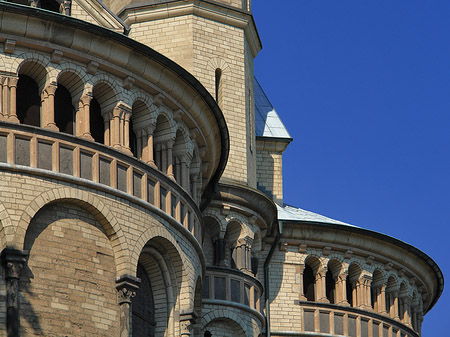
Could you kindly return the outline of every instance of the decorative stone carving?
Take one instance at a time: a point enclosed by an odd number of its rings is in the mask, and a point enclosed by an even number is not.
[[[6,304],[7,318],[6,316],[7,334],[8,337],[14,337],[19,336],[19,314],[18,307],[19,285],[19,281],[20,273],[28,257],[28,252],[26,251],[9,248],[5,248],[1,254],[1,260],[5,270],[6,290]]]
[[[141,280],[138,278],[125,274],[116,280],[116,288],[118,292],[118,303],[120,306],[120,337],[130,337],[130,316],[131,304],[132,298],[136,296],[136,291],[138,290]]]

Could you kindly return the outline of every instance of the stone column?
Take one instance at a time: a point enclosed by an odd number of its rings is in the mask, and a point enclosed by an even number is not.
[[[408,296],[404,296],[406,297],[401,298],[403,314],[403,320],[402,320],[404,324],[410,327],[412,326],[411,313],[411,300]]]
[[[132,154],[130,146],[130,121],[132,113],[131,110],[127,109],[125,110],[124,111],[124,122],[123,127],[124,131],[123,132],[124,136],[124,140],[123,145],[124,151],[131,155]]]
[[[2,264],[4,265],[6,285],[6,323],[7,337],[19,337],[19,314],[18,307],[19,285],[19,281],[20,273],[28,257],[28,252],[26,251],[9,248],[6,248],[2,251],[1,256]]]
[[[4,110],[5,118],[7,114],[8,116],[8,121],[15,123],[19,123],[19,120],[17,116],[17,109],[16,107],[17,97],[16,95],[17,85],[19,78],[17,77],[10,77],[8,78],[9,100],[9,110],[5,111]]]
[[[108,113],[103,113],[102,116],[104,124],[104,144],[108,146],[111,146],[111,131],[112,127],[111,124],[112,116],[111,112],[106,112]]]
[[[390,304],[391,302],[391,311],[390,309],[391,317],[398,320],[399,320],[400,316],[399,318],[398,297],[398,292],[397,291],[393,291],[391,292],[390,293],[391,299]]]
[[[182,181],[181,174],[181,161],[179,156],[175,156],[174,169],[175,174],[174,172],[175,179],[177,182],[177,183],[181,185]]]
[[[118,303],[120,307],[120,337],[130,337],[131,327],[131,303],[133,296],[134,298],[139,287],[141,280],[138,278],[125,274],[116,280],[116,288],[118,292]]]
[[[112,138],[112,146],[115,148],[120,150],[122,148],[121,137],[121,122],[124,111],[120,106],[116,106],[113,110],[113,122],[111,126],[112,128],[111,132]]]
[[[153,167],[156,167],[154,155],[154,142],[153,133],[155,129],[155,125],[151,125],[146,128],[147,134],[146,154],[146,158],[145,159],[147,163],[148,164]]]
[[[55,123],[55,105],[54,103],[55,93],[57,89],[57,84],[53,83],[47,86],[44,90],[41,96],[42,98],[41,121],[41,127],[52,130],[59,131],[59,130]]]
[[[371,305],[371,301],[370,288],[372,280],[368,276],[364,276],[359,279],[357,283],[358,295],[358,306],[367,310],[371,310],[372,309]]]
[[[90,95],[84,95],[80,100],[81,105],[80,109],[82,113],[79,114],[80,120],[78,120],[78,115],[77,118],[77,126],[82,124],[82,128],[80,128],[80,132],[82,137],[90,140],[94,140],[90,132],[90,103],[93,97]],[[81,132],[82,129],[82,134]]]
[[[175,178],[173,174],[173,159],[172,154],[174,142],[174,140],[169,140],[166,142],[167,152],[167,169],[166,173],[168,177],[174,180],[175,180]]]
[[[316,302],[329,303],[328,299],[326,297],[326,291],[325,287],[326,281],[325,283],[326,275],[326,271],[327,270],[323,269],[317,272],[315,276],[316,284],[315,290],[316,294],[315,295]]]
[[[378,305],[379,313],[387,315],[388,313],[389,315],[388,309],[386,306],[386,285],[384,284],[382,285],[381,285],[379,294],[378,301],[377,299]]]
[[[63,5],[64,11],[63,15],[64,14],[68,16],[71,16],[71,10],[72,0],[64,0]]]
[[[346,287],[346,283],[347,273],[343,272],[338,275],[336,283],[336,304],[343,306],[348,306],[350,305],[347,300]]]
[[[307,301],[307,299],[304,293],[304,292],[303,273],[305,268],[305,265],[303,264],[299,264],[301,265],[296,266],[296,276],[299,275],[299,279],[295,281],[299,282],[298,283],[300,288],[299,295],[299,300],[303,301]]]

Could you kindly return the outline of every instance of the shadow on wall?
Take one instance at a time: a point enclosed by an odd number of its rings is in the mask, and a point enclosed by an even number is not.
[[[37,212],[31,221],[26,233],[24,247],[29,253],[29,259],[21,274],[20,285],[23,291],[20,300],[21,331],[23,335],[31,334],[48,335],[52,334],[77,335],[85,334],[103,336],[117,335],[119,331],[117,297],[115,286],[115,264],[113,252],[110,242],[104,230],[92,215],[76,205],[65,203],[48,204]],[[101,319],[102,325],[96,324]]]

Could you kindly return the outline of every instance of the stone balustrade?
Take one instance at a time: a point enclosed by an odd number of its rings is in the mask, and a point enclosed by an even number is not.
[[[183,226],[201,243],[202,234],[201,215],[198,206],[191,197],[175,180],[170,178],[157,169],[122,152],[107,146],[66,134],[35,127],[6,122],[0,122],[0,170],[25,171],[29,174],[40,176],[46,176],[56,180],[74,182],[80,185],[85,185],[130,199],[134,202],[139,202],[169,217]]]
[[[239,307],[246,307],[259,316],[260,314],[260,298],[262,294],[262,284],[255,278],[246,273],[237,270],[219,267],[208,267],[203,285],[202,293],[203,301],[208,303],[225,304],[223,305],[234,304],[240,304]]]
[[[353,337],[419,337],[418,333],[413,330],[409,327],[395,320],[379,314],[365,310],[349,307],[344,307],[331,304],[321,303],[316,303],[301,301],[297,301],[301,308],[301,313],[302,329],[309,337],[313,332],[315,336],[339,336],[343,335]],[[284,336],[283,333],[272,332],[272,336]],[[303,334],[296,334],[296,336],[303,336]]]

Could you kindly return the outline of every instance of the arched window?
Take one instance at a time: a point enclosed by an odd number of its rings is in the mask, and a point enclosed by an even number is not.
[[[130,149],[134,157],[138,158],[137,147],[137,138],[136,134],[134,130],[133,121],[134,120],[130,119],[129,124],[129,143]]]
[[[100,105],[96,99],[94,98],[93,97],[90,103],[90,131],[91,135],[95,141],[99,143],[104,144],[104,122],[102,117]]]
[[[132,300],[132,328],[133,336],[137,336],[154,337],[156,324],[155,317],[155,307],[151,283],[144,268],[139,262],[137,269],[137,277],[141,279],[141,283],[135,297]]]
[[[36,126],[40,126],[40,117],[41,99],[39,91],[38,84],[30,77],[26,75],[20,74],[19,79],[17,85],[17,91],[16,93],[17,99],[16,103],[17,115],[21,124],[24,124]]]
[[[52,0],[40,0],[40,8],[59,13],[61,12],[61,5],[58,1]]]
[[[332,271],[330,270],[329,269],[326,273],[326,296],[330,303],[333,304],[335,303],[335,282]]]
[[[304,296],[306,297],[307,301],[315,301],[315,277],[313,271],[313,270],[309,264],[306,264],[303,273],[303,288]]]
[[[346,281],[346,296],[347,301],[351,307],[352,305],[353,307],[353,288],[352,284],[350,280],[350,278],[347,274]]]
[[[218,67],[215,71],[215,96],[217,104],[221,105],[222,101],[222,70],[219,68]]]
[[[55,123],[60,131],[66,133],[70,134],[74,134],[74,116],[75,110],[72,104],[72,97],[70,93],[67,88],[60,84],[59,83],[55,92],[54,109],[55,117]]]

